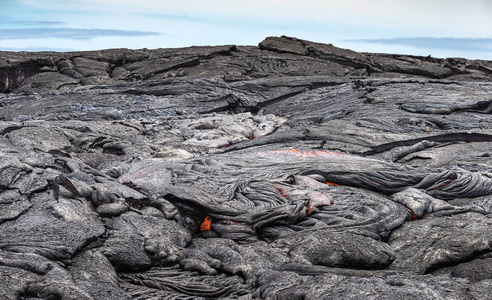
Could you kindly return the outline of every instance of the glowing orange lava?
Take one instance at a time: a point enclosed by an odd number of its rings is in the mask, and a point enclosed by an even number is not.
[[[338,186],[341,185],[336,183],[330,182],[326,182],[324,183],[328,185]]]
[[[288,197],[290,195],[285,191],[287,190],[283,188],[279,185],[275,184],[272,184],[282,193],[280,194],[284,197]]]
[[[202,223],[201,223],[200,227],[200,231],[209,231],[211,228],[211,220],[210,220],[208,215]]]
[[[442,185],[435,188],[433,189],[436,190],[437,190],[447,186],[450,184],[452,184],[450,183],[454,180],[451,180],[451,181],[447,183]]]
[[[308,208],[305,214],[306,218],[308,216],[311,216],[313,212],[313,205],[310,203],[308,206]]]

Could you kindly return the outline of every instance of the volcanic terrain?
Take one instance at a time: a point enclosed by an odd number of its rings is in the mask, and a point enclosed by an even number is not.
[[[257,46],[220,46],[141,50],[116,49],[84,52],[0,52],[0,299],[129,299],[492,299],[492,61],[354,52],[328,45],[283,36],[267,38]]]

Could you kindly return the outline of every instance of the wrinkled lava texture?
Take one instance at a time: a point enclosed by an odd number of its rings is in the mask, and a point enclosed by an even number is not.
[[[0,299],[471,299],[492,299],[492,61],[361,53],[288,37],[269,37],[256,46],[223,46],[147,50],[116,49],[87,52],[0,53]]]

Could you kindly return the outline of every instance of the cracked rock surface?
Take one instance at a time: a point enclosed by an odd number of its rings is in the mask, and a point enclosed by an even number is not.
[[[85,52],[0,53],[0,289],[0,299],[434,299],[492,299],[492,61],[363,53],[284,36],[267,38],[257,46],[222,46],[147,50],[116,49]]]

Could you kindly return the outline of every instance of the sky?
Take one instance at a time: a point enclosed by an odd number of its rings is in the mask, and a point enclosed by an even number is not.
[[[355,51],[419,55],[438,57],[460,57],[492,60],[492,0],[303,0],[242,0],[86,0],[82,1],[64,0],[0,0],[0,51],[66,51],[95,50],[111,48],[151,49],[209,45],[256,45],[266,37],[284,35],[322,43],[330,43],[338,47],[351,49]]]

